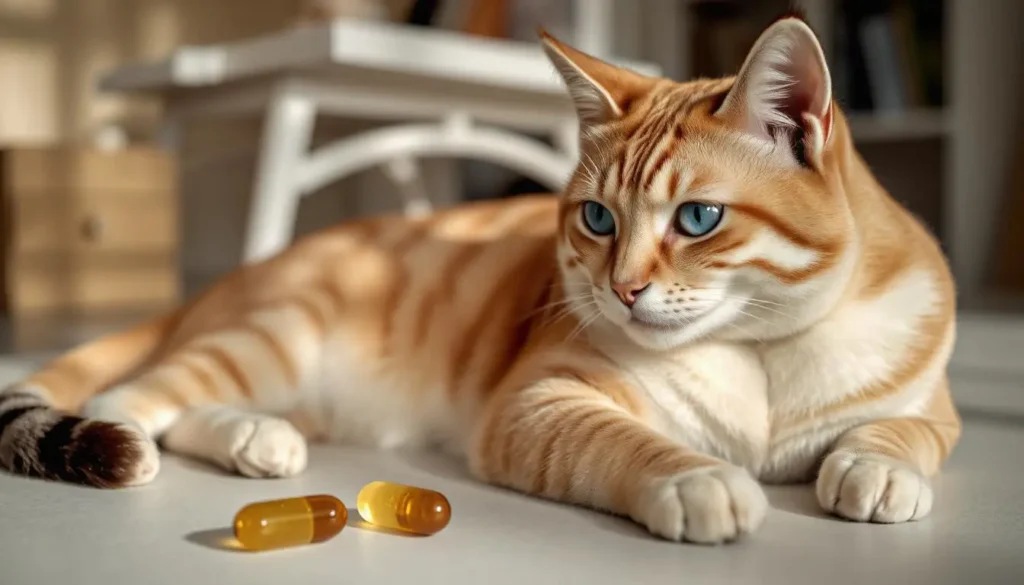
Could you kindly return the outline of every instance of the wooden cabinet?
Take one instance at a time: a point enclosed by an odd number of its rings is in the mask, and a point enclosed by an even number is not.
[[[3,301],[6,312],[11,316],[59,312],[122,311],[168,306],[180,301],[179,252],[179,220],[176,165],[172,154],[155,149],[135,147],[114,151],[42,147],[0,149],[0,184],[3,200]]]

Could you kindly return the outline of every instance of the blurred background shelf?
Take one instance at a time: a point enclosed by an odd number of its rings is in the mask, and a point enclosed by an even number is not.
[[[948,115],[944,109],[921,109],[889,114],[853,112],[848,115],[848,119],[854,139],[861,144],[896,141],[946,138],[950,131]]]

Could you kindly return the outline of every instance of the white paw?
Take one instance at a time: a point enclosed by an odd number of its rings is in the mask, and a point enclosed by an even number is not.
[[[158,445],[140,430],[134,427],[126,425],[121,425],[125,429],[130,431],[135,437],[135,445],[141,455],[125,481],[125,486],[136,486],[148,484],[156,477],[160,468],[160,455]]]
[[[278,418],[255,415],[237,419],[232,430],[229,449],[236,469],[243,475],[256,478],[293,476],[304,470],[307,463],[307,446],[304,437],[288,422]]]
[[[838,451],[829,455],[823,463],[816,484],[816,492],[819,503],[826,511],[853,521],[884,523],[899,523],[923,518],[930,512],[933,499],[932,491],[928,480],[916,471],[901,463],[879,455],[859,455],[847,452]]]
[[[690,471],[677,476],[661,480],[645,495],[646,501],[641,504],[640,520],[652,533],[671,540],[713,544],[731,541],[758,528],[764,520],[769,504],[760,485],[743,469],[729,464]]]

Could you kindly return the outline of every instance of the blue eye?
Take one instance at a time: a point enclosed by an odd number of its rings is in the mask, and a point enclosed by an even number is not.
[[[682,234],[692,237],[700,237],[710,232],[719,224],[724,209],[722,205],[693,202],[687,202],[680,206],[677,212],[677,228]]]
[[[602,236],[613,234],[615,230],[615,221],[610,211],[602,205],[593,201],[586,201],[583,206],[583,213],[584,223],[594,234]]]

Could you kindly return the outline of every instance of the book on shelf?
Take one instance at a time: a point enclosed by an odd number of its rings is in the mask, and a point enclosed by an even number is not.
[[[871,111],[883,113],[900,113],[912,110],[941,108],[944,104],[942,55],[943,31],[942,3],[931,0],[846,0],[837,3],[835,15],[835,42],[831,61],[841,63],[834,71],[837,98],[852,111]]]

